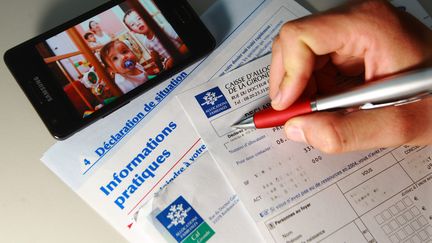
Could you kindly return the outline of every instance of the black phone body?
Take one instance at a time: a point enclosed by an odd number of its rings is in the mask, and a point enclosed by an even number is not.
[[[117,109],[135,97],[165,80],[209,53],[215,46],[215,40],[186,0],[113,0],[101,6],[9,50],[3,55],[6,64],[50,132],[57,139],[64,139],[95,121]]]

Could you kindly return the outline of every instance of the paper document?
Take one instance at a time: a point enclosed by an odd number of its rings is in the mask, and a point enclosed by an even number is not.
[[[154,116],[154,122],[148,123],[146,127],[140,128],[124,146],[105,161],[103,168],[98,170],[75,191],[79,195],[103,217],[131,241],[135,239],[149,239],[139,228],[134,226],[134,216],[142,205],[152,198],[154,194],[168,185],[185,171],[206,151],[206,147],[185,117],[181,115],[182,111],[175,112],[174,107],[168,107],[171,109],[162,110]],[[175,121],[171,117],[176,117]]]
[[[254,242],[264,242],[258,230],[233,189],[209,154],[205,153],[200,157],[200,161],[196,163],[180,177],[159,193],[140,210],[137,219],[137,227],[145,231],[147,235],[152,237],[153,242],[171,242],[175,238],[180,242],[187,242],[188,238],[195,239],[195,242],[243,242],[253,243]],[[188,226],[188,223],[194,220],[194,218],[201,218],[200,223],[195,226]],[[183,236],[177,232],[189,232],[191,233],[187,236]],[[177,225],[171,225],[172,222],[177,223]],[[174,216],[176,213],[181,216]],[[184,205],[189,205],[189,209]]]
[[[229,127],[233,124],[259,110],[269,107],[268,86],[270,57],[267,56],[235,70],[230,73],[180,95],[179,99],[214,158],[220,166],[261,231],[267,242],[338,242],[349,237],[350,242],[391,242],[394,236],[399,238],[421,234],[431,227],[430,218],[432,211],[423,208],[432,208],[432,199],[430,195],[432,188],[432,149],[428,147],[415,147],[405,146],[389,149],[379,149],[368,151],[337,155],[324,154],[308,145],[287,140],[281,127],[257,130],[239,130]],[[412,234],[404,234],[404,229],[412,224],[416,224],[416,228],[412,228]],[[389,209],[395,210],[387,215]]]

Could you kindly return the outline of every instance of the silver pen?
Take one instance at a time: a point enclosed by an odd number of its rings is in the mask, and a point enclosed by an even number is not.
[[[302,115],[314,112],[338,109],[355,108],[364,110],[392,106],[398,106],[419,101],[432,95],[432,68],[428,68],[401,73],[379,80],[371,82],[343,93],[315,99],[316,100],[305,100],[297,102],[292,105],[285,110],[277,111],[270,108],[256,113],[251,117],[246,118],[235,124],[231,127],[243,129],[246,128],[266,128],[284,125],[286,121],[295,116]]]

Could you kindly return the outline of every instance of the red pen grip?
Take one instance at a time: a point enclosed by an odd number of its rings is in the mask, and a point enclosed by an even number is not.
[[[312,112],[311,104],[311,100],[302,100],[301,102],[297,102],[292,105],[286,109],[281,111],[277,111],[271,108],[258,112],[254,114],[254,123],[256,128],[266,128],[279,126],[283,125],[291,118],[300,115],[310,113]]]

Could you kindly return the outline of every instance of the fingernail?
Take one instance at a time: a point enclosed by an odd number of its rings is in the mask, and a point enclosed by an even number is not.
[[[306,143],[306,139],[303,130],[299,127],[295,125],[287,125],[285,128],[286,133],[288,138],[293,141]]]
[[[276,105],[280,103],[281,97],[282,96],[280,91],[278,91],[276,95],[272,101],[271,100],[272,105]]]

